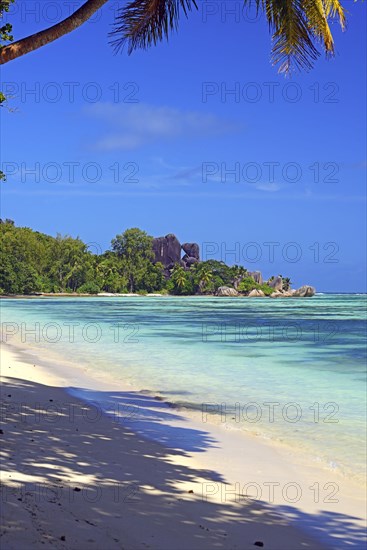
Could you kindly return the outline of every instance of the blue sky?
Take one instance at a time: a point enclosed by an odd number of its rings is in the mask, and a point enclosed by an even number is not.
[[[110,1],[100,13],[80,29],[43,48],[6,65],[2,72],[2,88],[10,97],[11,112],[2,108],[2,166],[9,178],[2,186],[2,216],[14,219],[17,225],[28,226],[45,233],[78,235],[95,250],[106,250],[112,237],[129,227],[140,227],[155,236],[175,233],[181,241],[198,241],[205,259],[214,258],[260,270],[267,276],[280,273],[290,276],[295,285],[312,284],[320,291],[366,292],[365,263],[365,226],[366,136],[365,129],[366,5],[347,1],[348,29],[342,34],[335,23],[336,57],[327,62],[321,55],[312,72],[284,79],[269,62],[271,42],[264,17],[253,22],[254,13],[240,13],[240,2],[207,2],[180,23],[179,32],[165,42],[146,51],[114,55],[107,38],[118,2]],[[54,23],[82,2],[58,2],[18,0],[11,18],[16,39]],[[236,16],[228,13],[229,6],[238,12]]]

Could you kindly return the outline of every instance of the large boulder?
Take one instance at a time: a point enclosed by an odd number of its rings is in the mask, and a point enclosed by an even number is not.
[[[261,286],[263,283],[263,279],[262,275],[260,271],[255,271],[253,272],[249,272],[248,275],[252,277],[256,283],[260,284]]]
[[[184,266],[184,267],[189,268],[194,264],[199,262],[199,260],[197,258],[189,256],[186,253],[181,260],[183,262]]]
[[[233,288],[232,288],[225,286],[221,286],[223,287],[219,287],[217,291],[217,296],[237,296],[240,294]]]
[[[172,234],[169,234],[164,237],[153,238],[153,251],[155,256],[154,261],[155,263],[159,262],[163,264],[164,267],[168,267],[170,264],[173,265],[180,262],[181,256],[181,245],[176,236]]]
[[[295,296],[297,291],[293,289],[286,291],[276,291],[271,294],[270,297],[274,298],[291,297]]]
[[[294,296],[294,295],[296,291],[295,289],[289,289],[287,292],[291,297]]]
[[[314,287],[307,285],[305,285],[301,287],[293,292],[292,296],[295,297],[311,297],[315,295],[316,291]]]
[[[154,238],[152,244],[153,251],[155,256],[153,261],[156,263],[159,262],[164,263],[164,260],[166,256],[166,242],[165,237],[157,237],[159,238]]]
[[[265,295],[263,291],[259,289],[254,289],[249,292],[248,297],[264,297]]]
[[[275,277],[271,280],[268,283],[269,286],[277,291],[282,291],[283,286],[283,282],[282,277],[278,276],[276,277]]]
[[[280,298],[285,297],[285,294],[283,292],[279,291],[276,291],[271,294],[270,295],[271,298]]]
[[[195,258],[198,262],[200,259],[200,254],[199,245],[196,243],[185,243],[181,245],[182,249],[188,257],[190,257]]]

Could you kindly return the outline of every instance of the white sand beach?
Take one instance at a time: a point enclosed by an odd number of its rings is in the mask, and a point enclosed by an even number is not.
[[[44,358],[41,364],[30,356],[3,345],[1,360],[2,388],[1,442],[2,466],[2,509],[1,550],[23,550],[31,548],[83,549],[147,549],[166,550],[245,549],[260,547],[272,550],[364,549],[364,491],[334,473],[303,462],[297,456],[258,438],[235,433],[209,423],[199,422],[151,397],[127,388],[119,388],[107,381],[90,379],[79,369],[57,368]],[[91,391],[103,391],[127,406],[139,408],[145,414],[133,430],[115,415],[102,414],[98,407],[70,395],[66,388],[77,385]]]

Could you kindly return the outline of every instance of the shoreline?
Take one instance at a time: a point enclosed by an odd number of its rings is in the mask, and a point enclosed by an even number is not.
[[[101,292],[97,294],[89,294],[66,292],[61,292],[57,293],[51,292],[43,292],[39,294],[4,294],[0,295],[0,299],[3,298],[10,300],[19,299],[24,300],[40,298],[271,298],[271,296],[249,296],[245,294],[239,294],[235,296],[227,296],[215,294],[162,294],[158,292],[149,292],[145,294],[141,294],[134,292],[120,293],[114,294],[111,292]],[[274,296],[273,298],[305,298],[305,296],[291,296],[286,295],[282,296]],[[318,294],[324,294],[321,292],[316,292],[315,296]]]
[[[95,294],[73,293],[41,293],[37,294],[28,294],[0,295],[0,299],[29,299],[52,298],[118,298],[125,297],[148,298],[177,298],[181,299],[194,298],[265,298],[271,298],[271,296],[250,296],[243,294],[239,294],[235,296],[220,296],[216,294],[202,294],[180,295],[157,293],[148,293],[144,294],[134,293],[103,293]],[[314,296],[311,297],[312,298],[325,295],[336,295],[367,296],[367,292],[332,292],[316,291]],[[310,297],[298,296],[291,296],[286,295],[282,296],[276,296],[271,299],[292,298],[298,299],[301,298],[310,298]]]
[[[61,350],[54,351],[52,346],[42,347],[22,343],[18,340],[4,344],[9,348],[25,357],[28,362],[35,362],[48,374],[51,365],[60,382],[66,386],[72,386],[75,395],[86,401],[90,401],[95,393],[95,400],[100,400],[99,391],[104,390],[109,391],[112,387],[117,391],[131,391],[159,401],[170,410],[175,411],[200,428],[205,427],[224,433],[232,434],[231,438],[250,438],[280,452],[286,460],[291,456],[293,461],[300,465],[301,469],[310,465],[320,472],[321,477],[332,476],[333,482],[344,485],[348,484],[359,493],[361,487],[367,490],[365,475],[363,471],[356,472],[350,465],[346,468],[335,461],[334,457],[323,455],[320,448],[315,448],[305,445],[304,440],[284,437],[282,433],[272,431],[263,426],[249,423],[245,426],[227,420],[227,416],[239,415],[238,411],[212,414],[210,402],[207,410],[202,409],[206,401],[198,403],[198,406],[187,406],[184,401],[171,401],[168,389],[151,389],[148,381],[127,380],[108,368],[106,361],[99,365],[99,369],[82,359],[77,363],[74,358],[65,358],[61,356]],[[130,426],[134,429],[137,425],[138,414],[134,411],[134,423]],[[105,409],[113,408],[113,403],[107,402]],[[214,405],[213,409],[220,407],[219,402]],[[223,413],[226,420],[221,419]]]
[[[181,409],[171,408],[164,402],[142,392],[136,391],[127,384],[123,389],[120,384],[113,385],[102,376],[95,380],[79,366],[69,368],[52,363],[52,368],[48,358],[43,358],[40,365],[34,354],[26,355],[25,351],[3,344],[3,365],[2,374],[14,383],[14,377],[46,385],[48,391],[56,386],[62,392],[65,403],[70,400],[85,404],[98,403],[103,413],[99,421],[116,427],[115,416],[106,414],[100,395],[119,396],[120,402],[118,426],[131,431],[132,441],[136,438],[143,440],[148,447],[164,444],[165,452],[176,454],[174,461],[177,467],[194,467],[199,471],[215,472],[214,480],[208,481],[203,493],[203,483],[193,491],[195,495],[201,492],[200,505],[205,508],[212,500],[225,508],[240,507],[249,502],[256,507],[272,508],[271,513],[280,514],[301,537],[318,535],[319,542],[313,542],[310,548],[349,548],[348,537],[344,532],[345,546],[333,545],[333,532],[323,532],[322,527],[325,516],[339,515],[353,524],[354,535],[362,529],[362,522],[357,519],[363,515],[362,495],[346,480],[341,480],[332,473],[319,470],[315,465],[300,464],[295,453],[288,457],[284,450],[247,433],[238,434],[211,423],[201,423],[192,418]],[[329,502],[335,480],[338,479],[338,502]],[[266,548],[300,548],[304,546],[271,545],[267,542]],[[126,412],[136,414],[135,421],[126,422]],[[294,501],[297,485],[301,491],[301,497]],[[84,388],[82,392],[70,390],[70,385]],[[279,488],[290,490],[285,499]],[[316,502],[315,487],[322,491]],[[270,486],[277,490],[271,495]],[[10,361],[12,365],[11,369],[5,367]],[[327,492],[322,488],[329,484]],[[199,548],[207,548],[200,543]],[[304,527],[308,533],[303,534]]]

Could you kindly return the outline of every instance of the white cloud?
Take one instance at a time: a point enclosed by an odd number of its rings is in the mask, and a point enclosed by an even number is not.
[[[267,182],[263,183],[259,182],[254,185],[255,188],[262,191],[269,192],[274,192],[278,191],[282,189],[282,187],[281,185],[274,182]]]
[[[141,103],[132,105],[107,103],[99,103],[88,107],[86,112],[89,116],[103,121],[106,126],[106,132],[94,145],[95,149],[106,151],[137,149],[145,144],[160,140],[168,140],[177,139],[181,137],[191,138],[213,136],[235,131],[239,126],[228,120],[221,119],[215,115],[192,111],[182,111],[174,108],[163,106],[159,107]]]

